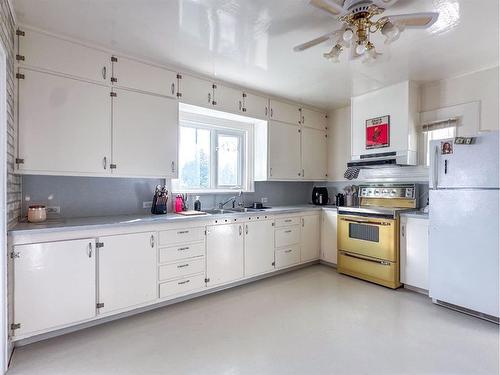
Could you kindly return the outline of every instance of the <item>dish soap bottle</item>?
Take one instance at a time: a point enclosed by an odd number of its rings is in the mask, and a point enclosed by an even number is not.
[[[179,195],[177,195],[175,203],[175,211],[176,213],[181,212],[183,208],[183,204],[182,197]]]
[[[196,199],[194,203],[194,210],[197,211],[201,211],[201,203],[199,199],[201,197],[197,196],[196,195]]]

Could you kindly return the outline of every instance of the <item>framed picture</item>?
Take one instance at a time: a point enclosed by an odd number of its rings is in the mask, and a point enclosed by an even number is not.
[[[373,149],[380,148],[389,147],[390,143],[390,115],[379,117],[367,120],[366,123],[366,149]]]
[[[441,144],[441,153],[442,155],[453,154],[453,143],[450,139],[449,141],[442,141]]]

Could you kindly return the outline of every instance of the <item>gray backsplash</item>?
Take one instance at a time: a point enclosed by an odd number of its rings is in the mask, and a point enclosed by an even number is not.
[[[27,207],[32,204],[42,204],[60,207],[60,216],[68,218],[128,214],[148,214],[150,209],[143,209],[143,202],[151,201],[154,189],[157,184],[165,184],[165,180],[156,179],[113,178],[25,175],[22,182],[23,194],[22,216],[26,215]],[[267,206],[277,206],[309,203],[311,199],[311,192],[314,184],[310,182],[255,182],[255,192],[243,194],[246,205],[267,197]],[[213,208],[220,202],[229,198],[233,194],[202,194],[200,198],[203,209]],[[194,201],[194,195],[189,195],[189,205],[191,209]]]

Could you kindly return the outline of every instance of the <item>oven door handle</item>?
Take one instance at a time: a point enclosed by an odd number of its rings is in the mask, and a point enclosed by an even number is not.
[[[379,264],[386,266],[390,266],[390,262],[382,260],[378,260],[364,257],[360,256],[345,252],[341,252],[342,255],[353,258],[371,262]]]
[[[390,226],[391,224],[392,223],[382,222],[376,222],[364,220],[357,220],[345,218],[344,218],[339,219],[344,221],[351,222],[352,222],[360,224],[379,225],[380,226]]]

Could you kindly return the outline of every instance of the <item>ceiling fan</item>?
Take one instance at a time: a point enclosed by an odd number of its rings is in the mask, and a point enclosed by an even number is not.
[[[384,16],[375,21],[371,18],[382,14],[386,9],[395,4],[399,0],[344,0],[342,7],[333,0],[310,0],[311,5],[336,18],[342,24],[339,29],[297,46],[293,50],[297,52],[302,51],[332,39],[335,44],[330,52],[322,54],[325,58],[334,62],[340,62],[339,57],[345,48],[350,48],[350,59],[357,59],[363,57],[363,62],[368,62],[377,58],[381,54],[377,52],[375,46],[370,40],[370,34],[379,31],[386,37],[385,44],[389,44],[397,40],[405,29],[414,28],[426,29],[436,22],[439,13],[429,12]]]

